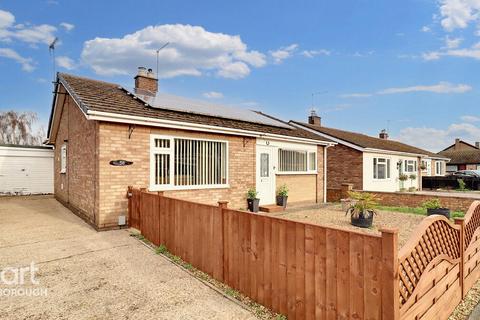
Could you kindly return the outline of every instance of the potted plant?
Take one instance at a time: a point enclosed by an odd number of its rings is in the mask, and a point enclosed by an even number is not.
[[[260,199],[258,198],[257,197],[258,193],[255,188],[249,188],[247,192],[247,200],[248,210],[251,212],[258,212],[259,210],[259,203]]]
[[[401,183],[400,184],[400,189],[402,192],[402,189],[405,190],[404,183],[404,182],[408,180],[408,176],[405,174],[400,174],[398,179]]]
[[[427,169],[427,167],[425,163],[421,163],[420,165],[420,169],[423,171]]]
[[[284,184],[278,188],[277,193],[276,200],[276,204],[279,206],[283,206],[283,208],[286,208],[288,196],[288,191],[289,191],[286,185],[287,184]]]
[[[353,192],[349,192],[349,195],[354,201],[350,207],[346,210],[346,215],[350,215],[351,219],[351,224],[358,227],[367,228],[371,227],[373,222],[373,217],[376,213],[375,208],[377,204],[377,197],[374,195],[369,193]]]
[[[450,210],[447,208],[443,208],[439,199],[435,198],[424,202],[421,206],[427,209],[427,214],[428,216],[436,214],[445,216],[446,218],[450,218]]]
[[[411,174],[410,173],[409,178],[411,182],[411,185],[409,189],[410,192],[415,191],[416,191],[416,187],[413,186],[413,182],[417,177],[417,175],[415,174]]]

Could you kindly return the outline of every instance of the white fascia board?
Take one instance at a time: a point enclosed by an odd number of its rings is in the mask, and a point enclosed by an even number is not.
[[[365,148],[365,152],[376,153],[380,153],[397,155],[401,155],[405,156],[414,157],[426,158],[427,156],[424,154],[420,154],[412,153],[397,151],[388,150],[371,148]]]
[[[324,138],[326,138],[334,141],[334,143],[329,143],[330,146],[333,146],[337,144],[341,144],[349,147],[359,151],[363,152],[366,150],[365,149],[361,147],[356,145],[337,138],[321,132],[315,130],[301,125],[293,122],[291,122],[291,125],[296,126],[300,128],[315,134]]]
[[[87,120],[93,120],[111,122],[136,124],[150,126],[168,128],[180,129],[192,131],[196,131],[234,135],[268,138],[283,141],[293,141],[307,144],[326,145],[328,142],[319,141],[310,139],[258,132],[253,131],[207,125],[175,121],[169,120],[135,116],[112,113],[89,110],[87,113]]]

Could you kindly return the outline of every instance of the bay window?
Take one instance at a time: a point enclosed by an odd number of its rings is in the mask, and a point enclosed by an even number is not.
[[[390,159],[384,158],[374,158],[373,161],[373,173],[374,179],[380,179],[378,180],[385,179],[389,179],[390,177]]]
[[[316,152],[309,152],[305,150],[298,150],[278,149],[278,168],[280,173],[309,173],[316,172]]]
[[[228,173],[228,143],[224,141],[203,140],[188,138],[184,138],[152,136],[151,141],[151,189],[192,189],[196,187],[219,187],[228,185],[227,177]]]

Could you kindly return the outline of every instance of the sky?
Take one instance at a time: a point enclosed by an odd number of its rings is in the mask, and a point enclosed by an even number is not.
[[[0,1],[0,110],[36,111],[42,125],[47,125],[52,102],[53,58],[47,47],[58,36],[55,52],[56,71],[99,79],[131,87],[138,65],[156,69],[156,50],[168,42],[168,46],[159,52],[159,87],[162,92],[262,111],[285,120],[305,120],[312,108],[320,115],[325,126],[375,135],[382,129],[388,129],[391,138],[433,151],[439,151],[453,143],[457,137],[472,143],[480,139],[480,0],[326,1],[76,1],[57,0],[16,1]]]

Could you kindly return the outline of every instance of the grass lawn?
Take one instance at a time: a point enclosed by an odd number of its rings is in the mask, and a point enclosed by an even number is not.
[[[414,208],[408,207],[402,207],[382,206],[377,206],[377,209],[380,210],[394,212],[398,212],[414,214],[427,216],[427,210],[424,208],[418,207]],[[464,217],[465,213],[462,211],[452,211],[451,214],[451,218],[460,218]]]

